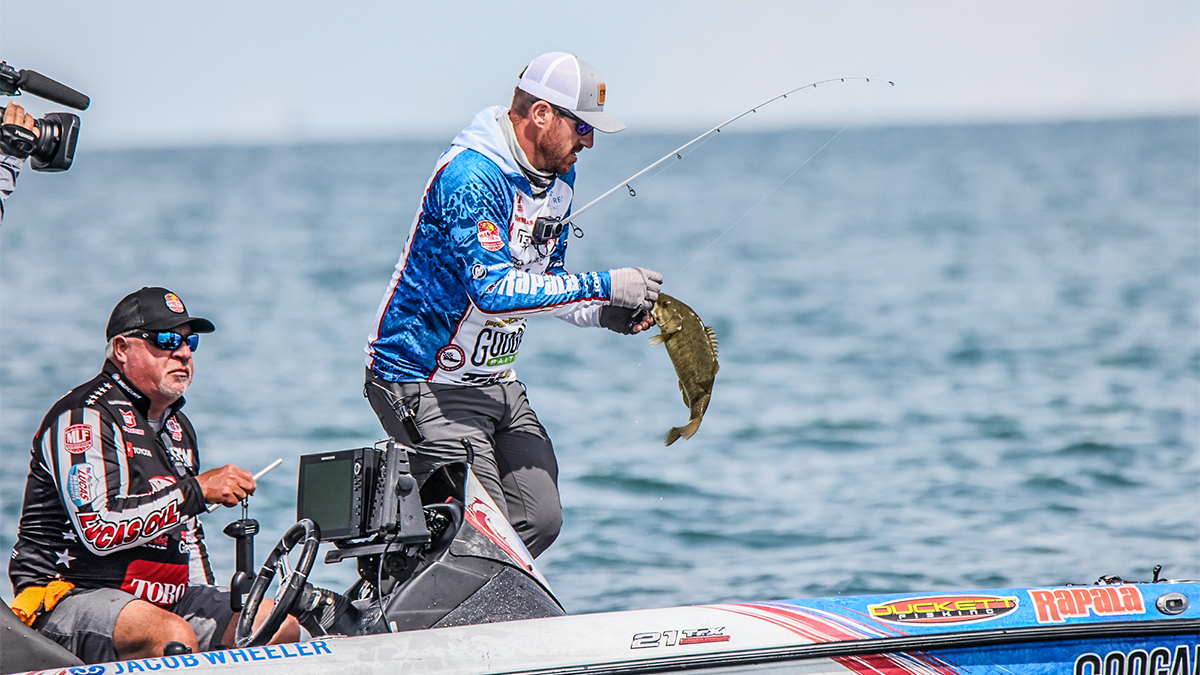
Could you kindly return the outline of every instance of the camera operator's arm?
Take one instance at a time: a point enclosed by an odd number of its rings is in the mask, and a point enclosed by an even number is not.
[[[14,189],[17,176],[27,155],[23,156],[0,142],[0,223],[3,219],[4,209],[4,202]],[[33,117],[25,112],[22,106],[10,102],[5,108],[2,124],[15,124],[30,130],[35,134],[39,133],[35,126],[35,121]]]

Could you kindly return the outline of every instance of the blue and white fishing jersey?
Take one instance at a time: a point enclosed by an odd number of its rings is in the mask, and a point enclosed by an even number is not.
[[[508,109],[494,106],[480,112],[439,159],[380,307],[367,346],[367,365],[377,376],[390,381],[479,385],[516,379],[513,363],[519,353],[527,316],[546,313],[580,326],[599,327],[599,309],[611,299],[611,283],[608,271],[571,274],[563,268],[569,230],[565,227],[559,238],[538,246],[532,242],[532,227],[539,216],[563,218],[570,214],[575,170],[559,177],[537,198],[509,149],[500,126]]]

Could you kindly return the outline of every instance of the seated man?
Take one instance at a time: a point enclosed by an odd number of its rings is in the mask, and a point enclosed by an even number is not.
[[[119,301],[107,325],[107,358],[101,373],[54,404],[35,436],[18,537],[8,572],[18,596],[12,607],[29,624],[88,663],[161,656],[166,643],[177,640],[196,652],[232,645],[238,617],[231,611],[229,593],[215,588],[198,517],[210,503],[234,506],[257,488],[251,473],[232,465],[200,473],[195,431],[180,410],[193,375],[193,354],[201,334],[215,330],[210,320],[190,316],[180,298],[164,288],[143,288]],[[297,641],[299,624],[290,616],[272,642]]]

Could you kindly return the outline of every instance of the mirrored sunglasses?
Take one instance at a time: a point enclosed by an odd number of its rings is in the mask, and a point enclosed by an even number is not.
[[[144,332],[130,333],[127,337],[136,337],[145,340],[159,349],[173,351],[180,348],[185,342],[191,351],[196,351],[198,347],[199,335],[193,334],[185,336],[177,332],[169,331],[161,331],[152,333]]]
[[[582,136],[591,132],[595,127],[583,121],[567,110],[558,106],[551,104],[551,106],[558,114],[571,120],[576,123],[575,131],[578,135]]]

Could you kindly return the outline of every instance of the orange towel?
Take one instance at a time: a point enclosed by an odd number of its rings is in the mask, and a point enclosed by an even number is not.
[[[39,615],[52,610],[75,585],[67,581],[56,580],[43,587],[26,587],[14,600],[10,607],[26,625],[31,626]]]

